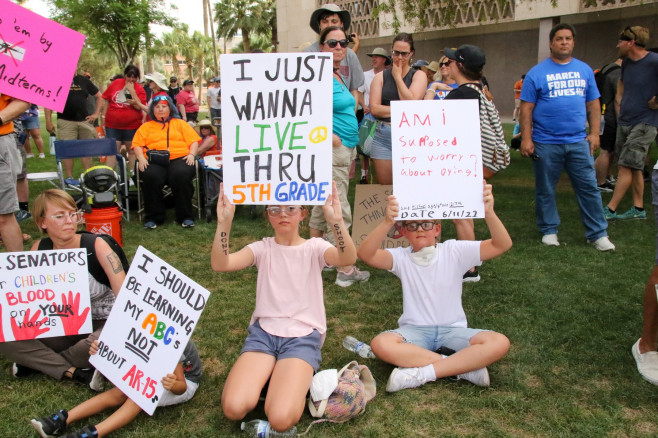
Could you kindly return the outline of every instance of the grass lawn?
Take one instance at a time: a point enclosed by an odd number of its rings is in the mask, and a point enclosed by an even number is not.
[[[610,223],[609,233],[618,250],[603,254],[586,244],[576,200],[566,176],[559,182],[557,200],[561,218],[560,247],[542,247],[534,213],[534,179],[531,162],[512,150],[512,165],[493,180],[496,210],[513,238],[514,247],[506,254],[481,266],[481,282],[464,285],[463,304],[471,326],[496,330],[509,336],[512,346],[507,357],[490,367],[491,388],[480,388],[464,382],[442,381],[388,395],[383,388],[393,367],[379,361],[362,359],[376,377],[378,394],[361,417],[340,425],[324,423],[313,427],[308,436],[402,437],[473,436],[653,437],[658,435],[658,388],[644,381],[637,372],[630,349],[641,333],[643,288],[654,262],[656,232],[653,219]],[[209,256],[216,223],[197,222],[196,228],[185,230],[172,222],[146,233],[136,216],[123,226],[125,249],[130,259],[141,244],[207,288],[212,295],[194,334],[204,365],[204,378],[194,399],[180,406],[158,409],[151,420],[144,414],[114,437],[184,437],[231,436],[240,434],[239,423],[228,421],[221,412],[220,397],[224,381],[242,346],[254,304],[256,269],[218,275],[210,269]],[[339,368],[357,357],[341,347],[343,337],[350,334],[366,342],[384,329],[394,328],[402,307],[399,280],[388,272],[373,270],[369,282],[344,289],[334,284],[335,272],[323,273],[328,330],[321,368]],[[94,394],[82,387],[41,376],[18,380],[10,376],[10,363],[0,357],[0,437],[38,436],[28,423],[31,418],[76,405]],[[251,219],[248,208],[238,208],[232,232],[233,250],[272,233],[263,218]],[[54,157],[28,159],[29,171],[54,170]],[[488,237],[484,221],[476,221],[476,237]],[[444,240],[456,236],[451,222],[444,222]],[[31,222],[22,224],[23,231],[37,238],[37,228]],[[653,218],[649,184],[644,195],[649,217]],[[31,183],[31,199],[48,185]],[[313,419],[305,412],[298,426],[303,431]],[[246,419],[265,418],[261,406]],[[628,195],[619,210],[630,207]],[[89,419],[92,424],[103,419],[102,415]],[[603,194],[604,203],[611,194]]]

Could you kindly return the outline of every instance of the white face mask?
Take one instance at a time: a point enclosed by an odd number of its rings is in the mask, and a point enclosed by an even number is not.
[[[436,245],[422,248],[420,251],[414,252],[411,253],[411,258],[414,263],[420,266],[427,267],[432,261],[436,255]]]

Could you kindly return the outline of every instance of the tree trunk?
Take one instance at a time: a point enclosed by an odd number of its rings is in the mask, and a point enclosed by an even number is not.
[[[198,97],[199,103],[201,106],[202,102],[202,98],[201,100],[202,93],[202,89],[204,85],[204,78],[203,71],[204,73],[204,68],[203,51],[202,53],[198,60],[198,65],[199,75],[197,83],[198,83],[199,87],[198,92]]]
[[[214,22],[212,19],[212,11],[210,5],[210,0],[204,0],[208,11],[209,11],[209,16],[211,17],[210,22],[211,33],[213,49],[214,71],[215,76],[219,76],[219,71],[217,51],[215,33],[214,26]]]
[[[242,35],[244,52],[246,53],[250,53],[251,52],[249,34],[249,30],[245,28],[242,28]]]
[[[203,14],[204,30],[204,34],[207,38],[208,34],[208,24],[209,20],[208,17],[209,11],[208,4],[208,0],[202,0]]]

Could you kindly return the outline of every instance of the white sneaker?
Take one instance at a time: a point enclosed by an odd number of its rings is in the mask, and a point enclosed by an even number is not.
[[[459,380],[465,380],[470,382],[477,386],[486,387],[490,387],[490,380],[487,368],[483,366],[483,368],[460,374],[455,377]]]
[[[415,388],[423,385],[426,381],[422,373],[421,368],[395,368],[392,372],[388,380],[386,387],[386,392],[396,392],[403,389]]]
[[[26,158],[34,158],[34,154],[32,153],[27,153],[26,156]]]
[[[640,353],[639,347],[640,339],[632,346],[632,353],[637,365],[638,370],[642,377],[649,382],[655,385],[658,385],[658,352],[654,351],[650,351],[645,353]]]
[[[560,244],[557,237],[557,234],[547,234],[542,236],[542,240],[541,240],[544,245],[551,246],[559,246]]]
[[[45,158],[45,154],[44,153],[40,153],[38,157],[41,159]]]
[[[593,245],[597,250],[602,251],[614,251],[616,248],[614,244],[609,240],[608,236],[604,236],[594,241],[589,241],[588,239],[587,243]]]
[[[335,284],[336,284],[342,287],[348,287],[352,285],[357,282],[364,282],[369,280],[370,274],[368,271],[363,271],[359,270],[356,266],[353,266],[351,271],[347,273],[338,270],[336,279]]]

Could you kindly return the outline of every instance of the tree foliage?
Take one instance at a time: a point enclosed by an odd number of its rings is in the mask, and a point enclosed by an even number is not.
[[[118,66],[122,68],[134,62],[136,57],[144,47],[145,37],[151,37],[150,26],[156,24],[172,26],[175,20],[168,16],[164,10],[165,4],[163,0],[48,0],[54,11],[54,19],[59,22],[80,32],[87,36],[87,44],[96,48],[106,48],[112,51],[116,59]]]
[[[243,46],[245,52],[251,52],[251,46],[250,35],[264,35],[271,39],[272,35],[272,22],[276,22],[275,13],[276,6],[274,0],[219,0],[215,5],[215,20],[218,24],[217,35],[226,39],[230,39],[241,33]]]

